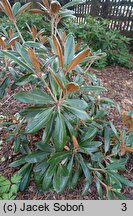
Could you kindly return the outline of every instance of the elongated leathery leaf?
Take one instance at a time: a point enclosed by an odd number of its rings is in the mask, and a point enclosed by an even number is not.
[[[106,91],[106,88],[105,88],[101,86],[90,86],[92,85],[88,86],[82,87],[80,89],[81,92],[87,92],[92,91],[97,92]]]
[[[85,100],[81,99],[68,99],[64,102],[67,104],[72,107],[78,108],[79,109],[83,109],[83,110],[87,108],[88,106],[88,105]]]
[[[72,1],[66,4],[62,7],[62,9],[66,9],[67,8],[75,6],[73,5],[81,4],[85,2],[85,0],[72,0]]]
[[[25,103],[34,104],[46,104],[52,102],[52,98],[43,91],[39,89],[36,88],[29,92],[21,92],[17,94],[16,93],[15,99],[16,99],[21,102]]]
[[[2,99],[4,97],[6,88],[7,88],[10,82],[10,78],[6,78],[0,86],[0,99]]]
[[[44,131],[42,138],[43,143],[47,143],[52,135],[52,134],[54,127],[55,116],[54,113],[51,119],[49,126],[48,124]]]
[[[87,166],[81,154],[77,154],[76,156],[79,161],[80,164],[82,168],[84,174],[86,178],[87,182],[89,182],[90,185],[92,181],[92,177],[88,167]]]
[[[63,192],[63,191],[67,185],[67,184],[71,177],[73,165],[73,155],[72,157],[67,166],[68,167],[63,166],[63,165],[58,167],[61,167],[57,169],[57,171],[54,176],[53,181],[53,185],[56,191],[56,192],[61,193],[59,192]]]
[[[80,143],[81,145],[86,141],[91,141],[92,138],[95,137],[98,131],[97,132],[97,128],[93,127],[89,127],[87,131],[88,132],[84,132],[81,137]]]
[[[59,151],[63,150],[64,147],[66,143],[67,138],[66,129],[66,128],[63,116],[61,115],[63,114],[58,113],[56,118],[55,127],[53,134],[53,139],[55,146],[56,150]]]
[[[110,132],[109,128],[105,128],[104,133],[104,145],[105,153],[107,153],[109,149],[110,145]]]
[[[6,50],[0,52],[2,53],[10,59],[11,59],[17,64],[23,68],[28,71],[32,71],[34,74],[34,69],[30,67],[23,61],[14,55],[12,51],[4,51]]]
[[[73,59],[74,57],[75,45],[74,41],[74,37],[70,34],[69,34],[66,39],[65,47],[64,52],[64,56],[65,66],[69,65]]]
[[[64,104],[64,105],[67,109],[69,111],[77,117],[82,120],[86,120],[84,121],[89,120],[90,120],[90,118],[87,112],[83,110],[74,108],[75,107],[71,107]]]
[[[118,160],[113,160],[115,161],[107,165],[107,169],[112,170],[119,170],[117,169],[121,170],[125,170],[125,166],[127,162],[127,158],[122,158]]]
[[[22,178],[19,186],[20,191],[24,191],[27,187],[29,183],[31,174],[32,172],[31,173],[32,169],[32,166],[30,165],[28,169]]]
[[[26,156],[25,160],[27,161],[25,162],[32,163],[36,163],[41,161],[45,159],[46,157],[47,159],[48,154],[42,151],[38,151],[34,152]]]
[[[21,7],[21,3],[20,2],[17,2],[13,5],[12,10],[13,13],[15,17],[17,13]]]
[[[129,180],[123,176],[118,174],[119,173],[111,172],[109,173],[113,174],[113,176],[117,178],[122,184],[128,186],[133,187],[133,182]]]
[[[28,124],[26,128],[26,132],[29,133],[34,133],[41,129],[42,128],[44,128],[47,124],[51,118],[53,112],[53,108],[49,108],[51,109],[46,109],[43,111],[42,111],[35,116]]]
[[[70,152],[72,151],[64,151],[62,152],[58,152],[53,154],[51,158],[50,158],[48,162],[51,164],[57,164],[64,160],[65,159],[70,157],[72,153]]]

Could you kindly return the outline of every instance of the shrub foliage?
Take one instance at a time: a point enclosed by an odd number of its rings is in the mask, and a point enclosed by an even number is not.
[[[117,104],[113,101],[107,98],[101,96],[102,91],[106,91],[97,78],[89,73],[89,68],[93,62],[105,56],[105,53],[90,51],[89,47],[84,47],[76,43],[72,34],[59,31],[57,27],[60,20],[68,15],[73,17],[73,13],[67,8],[77,3],[81,3],[81,1],[73,1],[61,7],[60,3],[56,1],[52,1],[50,5],[44,0],[41,5],[41,9],[31,9],[30,12],[35,13],[46,13],[51,20],[51,36],[47,37],[42,29],[38,32],[35,26],[31,26],[31,33],[34,39],[30,41],[24,41],[20,31],[16,28],[21,40],[20,42],[15,42],[15,45],[9,49],[2,48],[1,57],[10,59],[12,66],[16,65],[19,66],[21,72],[14,79],[13,87],[22,86],[30,82],[32,90],[28,91],[23,91],[16,94],[15,99],[27,105],[18,116],[14,116],[8,128],[9,133],[8,140],[12,141],[14,151],[17,155],[17,159],[11,163],[11,167],[20,167],[16,174],[21,176],[19,187],[19,191],[24,191],[29,184],[31,175],[33,176],[39,191],[43,192],[51,189],[61,194],[67,187],[74,189],[77,185],[79,181],[83,181],[84,185],[82,191],[82,195],[86,193],[93,182],[96,184],[99,199],[102,199],[105,192],[108,200],[118,198],[125,199],[121,192],[124,186],[133,186],[133,182],[124,177],[123,172],[128,159],[128,152],[132,152],[133,131],[133,112],[124,113],[123,122],[124,128],[122,132],[118,131],[112,122],[108,120],[110,116],[109,107],[116,107],[120,111]],[[87,69],[83,70],[79,64],[83,62],[87,62]],[[38,135],[38,142],[33,139],[35,135]],[[9,6],[9,16],[12,10]],[[2,6],[6,1],[2,0]],[[87,78],[90,82],[85,82]],[[10,6],[7,0],[6,3]],[[15,26],[18,26],[16,21]]]
[[[131,39],[126,37],[126,36],[121,35],[119,31],[118,30],[110,29],[108,28],[109,24],[109,21],[101,18],[94,18],[90,16],[86,16],[84,21],[79,24],[73,21],[72,19],[65,22],[66,28],[67,26],[68,31],[72,32],[77,40],[81,41],[91,47],[91,49],[95,51],[100,49],[104,52],[106,52],[107,56],[99,61],[95,62],[95,66],[101,68],[111,64],[117,65],[117,64],[128,68],[133,67],[133,65],[130,60],[131,59],[131,55],[129,52],[129,47],[130,41]]]

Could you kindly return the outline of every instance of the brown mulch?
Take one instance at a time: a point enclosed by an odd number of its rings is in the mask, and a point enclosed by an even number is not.
[[[112,67],[114,66],[101,70],[91,69],[90,72],[95,74],[101,81],[103,85],[107,88],[107,92],[103,93],[103,96],[108,97],[114,100],[119,103],[123,111],[128,111],[132,109],[133,111],[133,69],[127,69],[120,67]],[[93,184],[88,192],[85,196],[81,197],[81,189],[83,184],[82,179],[78,186],[73,191],[67,188],[63,194],[58,194],[52,191],[47,192],[43,194],[38,194],[36,187],[33,181],[31,179],[30,185],[25,192],[19,192],[17,196],[17,200],[34,200],[38,199],[43,200],[43,199],[48,200],[69,200],[67,199],[74,200],[83,200],[81,199],[90,200],[94,200],[98,199],[96,189]],[[13,97],[16,92],[12,92],[8,88],[7,93],[4,99],[0,103],[0,115],[5,115],[9,114],[12,115],[20,111],[23,106],[22,103],[17,102]],[[16,170],[9,168],[10,161],[14,160],[14,156],[12,150],[12,146],[8,143],[3,143],[2,148],[0,145],[0,160],[5,155],[6,160],[0,163],[0,172],[7,177],[10,178]],[[125,175],[133,181],[133,153],[128,161],[127,168],[130,171]],[[123,193],[129,200],[133,200],[133,189],[126,187],[123,192]],[[112,117],[114,115],[114,121],[118,125],[122,125],[118,117],[118,113],[114,114],[112,110]],[[4,140],[6,135],[4,131],[0,129],[0,140]],[[25,88],[30,89],[30,85]]]

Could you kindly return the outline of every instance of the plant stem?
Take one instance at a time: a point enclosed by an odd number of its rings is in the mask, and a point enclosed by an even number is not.
[[[46,87],[48,92],[49,92],[50,95],[57,104],[57,99],[56,98],[53,94],[51,90],[46,82],[43,78],[39,77],[41,81],[45,84]]]
[[[87,64],[86,69],[84,73],[87,73],[91,66],[94,62],[94,59],[92,62]]]
[[[108,186],[95,175],[95,173],[93,173],[94,175],[99,181],[106,189],[107,192],[108,190]]]
[[[104,172],[102,169],[97,168],[89,167],[90,170],[94,170]]]
[[[54,18],[52,17],[51,22],[52,26],[51,24],[51,34],[54,35]]]
[[[8,60],[5,56],[4,60],[5,64],[5,69],[7,72],[8,68]]]
[[[25,42],[23,37],[15,21],[14,24],[14,25],[21,39],[24,45]]]

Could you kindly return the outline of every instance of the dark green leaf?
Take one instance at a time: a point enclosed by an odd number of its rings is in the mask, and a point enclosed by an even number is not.
[[[39,104],[41,105],[46,104],[52,102],[52,98],[43,91],[41,89],[37,89],[37,88],[29,92],[21,92],[17,94],[16,93],[15,99],[16,99],[21,102],[26,103],[35,104]]]
[[[10,167],[14,167],[13,168],[17,167],[26,163],[25,158],[25,156],[23,157],[19,159],[18,159],[10,164]]]
[[[120,138],[116,129],[112,122],[110,122],[110,125],[112,130],[114,134],[118,140],[119,142],[120,140]]]
[[[48,50],[47,49],[43,44],[37,42],[29,41],[27,42],[26,43],[25,41],[24,46],[29,47],[36,48],[37,49],[41,49],[43,52]]]
[[[94,141],[88,142],[90,141],[85,141],[80,144],[79,142],[79,146],[82,151],[83,149],[83,152],[87,153],[91,153],[97,151],[99,146],[103,145],[101,144],[103,143],[98,141]]]
[[[113,200],[114,198],[112,191],[107,191],[107,194],[106,195],[108,200]]]
[[[52,179],[56,170],[56,166],[54,165],[53,165],[49,167],[45,173],[43,180],[42,187],[44,191],[47,191],[49,188],[51,184]]]
[[[55,174],[53,180],[53,185],[56,191],[56,192],[60,193],[61,191],[62,193],[65,188],[71,176],[72,169],[73,163],[73,157],[72,157],[67,166],[68,167],[66,167],[62,165],[59,166],[56,173]]]
[[[21,3],[20,2],[17,2],[13,5],[12,10],[13,13],[15,17],[17,13],[21,6]]]
[[[119,175],[118,173],[112,172],[111,172],[114,176],[115,177],[124,185],[131,187],[133,187],[133,182],[129,180],[123,176]]]
[[[54,79],[51,75],[52,74],[49,74],[50,84],[50,86],[54,95],[57,96],[58,94],[58,88],[59,90],[58,85]]]
[[[72,153],[69,151],[65,151],[61,152],[58,152],[53,154],[52,157],[47,161],[51,164],[56,164],[64,160],[65,159],[70,157]]]
[[[29,148],[28,143],[22,143],[22,144],[20,148],[20,152],[23,154],[30,154],[31,153],[31,149]]]
[[[133,147],[133,132],[130,132],[126,138],[126,145],[129,146]]]
[[[20,148],[20,143],[21,145],[20,141],[20,137],[18,135],[15,139],[13,144],[14,148],[14,152],[17,153],[19,152]]]
[[[20,111],[20,115],[24,116],[26,118],[24,119],[29,119],[34,117],[39,113],[43,111],[44,111],[44,106],[39,106],[41,107],[37,106],[39,107],[28,107]]]
[[[117,191],[114,191],[114,194],[121,200],[127,200],[127,198],[121,193]]]
[[[68,99],[64,102],[67,104],[72,107],[73,107],[77,109],[81,109],[85,110],[88,106],[88,104],[84,101],[86,100],[80,99]]]
[[[105,153],[107,153],[109,149],[110,145],[110,132],[109,128],[106,127],[104,131],[104,145]]]
[[[78,160],[78,161],[80,164],[82,168],[84,174],[88,183],[91,184],[92,180],[92,177],[90,173],[89,169],[85,163],[83,158],[81,154],[77,154],[76,156]]]
[[[24,60],[26,63],[27,64],[28,64],[30,68],[32,68],[34,71],[34,68],[30,58],[28,54],[28,51],[18,42],[16,42],[15,45],[17,51],[21,57],[23,61]]]
[[[48,154],[44,152],[40,151],[36,151],[36,152],[30,154],[26,156],[25,160],[27,161],[25,162],[32,163],[36,163],[41,161],[47,158]]]
[[[72,136],[75,136],[76,134],[76,130],[75,132],[74,128],[68,119],[64,116],[65,123],[68,130]]]
[[[37,142],[36,145],[38,148],[40,150],[46,153],[52,153],[54,149],[52,146],[43,142]]]
[[[50,124],[48,125],[47,126],[44,130],[42,138],[43,143],[47,143],[51,137],[53,132],[54,126],[55,116],[53,111],[53,115],[50,121]]]
[[[16,174],[16,175],[23,176],[24,176],[28,169],[29,170],[31,166],[31,165],[27,163],[27,164],[24,165]]]
[[[69,175],[69,172],[66,166],[62,164],[61,166],[60,164],[60,167],[61,175],[66,177],[67,176]]]
[[[106,89],[104,87],[100,86],[84,86],[86,87],[81,87],[80,90],[82,92],[88,92],[92,91],[97,92],[106,91]]]
[[[27,187],[29,184],[31,174],[32,168],[31,164],[28,169],[27,169],[20,182],[19,187],[20,191],[24,191]]]
[[[16,56],[14,55],[12,51],[1,51],[2,53],[10,59],[11,59],[17,64],[29,72],[33,71],[31,72],[35,73],[34,72],[33,68],[29,67],[26,63],[21,60]]]
[[[56,57],[57,59],[57,55],[53,55],[55,56],[50,57],[45,63],[42,67],[42,70],[49,65],[51,65],[55,59]]]
[[[43,161],[39,163],[36,164],[33,169],[34,172],[43,172],[44,173],[48,167],[49,165],[46,160],[44,161]]]
[[[113,174],[113,172],[108,172],[109,178],[109,183],[112,185],[113,189],[116,188],[121,189],[122,188],[122,184],[121,183]]]
[[[90,182],[88,181],[87,180],[83,188],[82,193],[81,195],[84,196],[89,190],[90,186]]]
[[[53,139],[55,147],[57,151],[62,151],[66,143],[67,139],[66,128],[65,124],[64,119],[61,113],[58,113],[55,121],[55,127],[53,133]]]
[[[98,153],[95,153],[91,155],[91,159],[94,161],[101,162],[104,160],[104,157],[102,153],[100,152],[96,152]]]
[[[77,109],[73,107],[70,107],[66,105],[64,105],[67,109],[69,111],[77,117],[82,120],[86,120],[84,121],[90,120],[90,118],[88,114],[88,113],[83,110]]]
[[[96,186],[98,194],[99,199],[101,200],[103,197],[103,190],[100,182],[97,178],[96,182]]]
[[[69,65],[73,59],[74,57],[75,50],[75,46],[74,37],[70,34],[68,35],[67,36],[64,49],[64,55],[65,67]]]
[[[0,99],[2,99],[4,97],[6,89],[8,86],[10,82],[10,78],[6,78],[2,83],[0,86]]]
[[[72,178],[71,185],[70,185],[73,190],[76,186],[80,178],[81,171],[80,166],[78,166],[75,171]]]
[[[96,135],[98,131],[97,128],[93,127],[88,127],[87,130],[87,132],[84,132],[81,137],[80,141],[80,145],[81,145],[86,141],[91,141]]]
[[[28,83],[32,80],[34,79],[34,77],[33,73],[29,73],[29,74],[23,76],[15,81],[15,84],[19,86],[23,86]]]
[[[106,165],[107,169],[112,170],[125,170],[125,166],[127,162],[127,158],[122,158],[118,160],[116,160],[112,163],[107,165],[107,167]]]
[[[53,186],[57,193],[59,193],[63,191],[66,185],[67,181],[66,180],[68,179],[68,175],[67,177],[68,173],[68,169],[67,171],[67,175],[64,175],[65,171],[64,169],[65,165],[64,167],[61,165],[59,165],[55,174],[54,175],[53,182]]]
[[[46,126],[50,120],[52,116],[53,110],[53,108],[49,109],[44,109],[44,111],[39,112],[28,124],[26,128],[26,132],[29,133],[34,133],[38,131]]]

